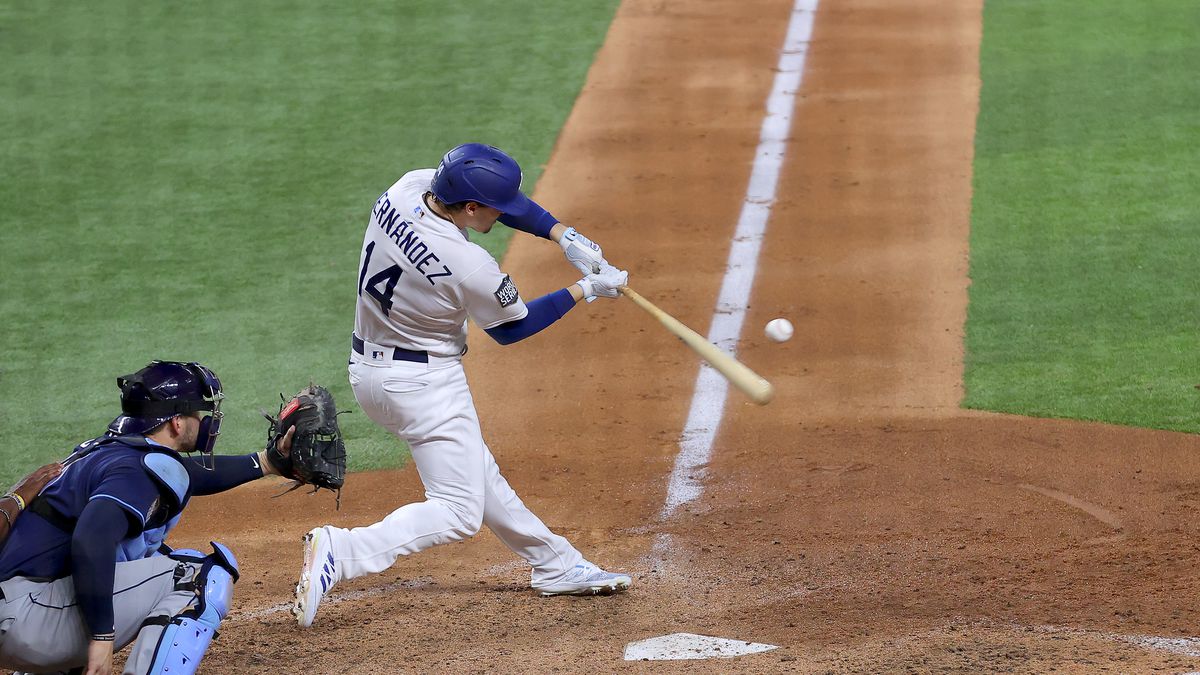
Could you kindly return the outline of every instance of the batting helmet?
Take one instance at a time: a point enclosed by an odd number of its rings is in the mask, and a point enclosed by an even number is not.
[[[135,373],[117,378],[117,384],[121,391],[122,414],[109,423],[108,434],[116,436],[145,434],[178,415],[206,411],[210,413],[201,420],[195,451],[211,455],[223,416],[219,405],[224,397],[220,381],[211,370],[195,362],[159,361],[155,360]]]
[[[499,210],[503,213],[519,216],[524,215],[529,208],[531,202],[520,190],[522,175],[520,167],[512,157],[497,148],[481,143],[467,143],[454,148],[445,154],[438,167],[432,182],[432,192],[443,204],[453,204],[468,201],[474,201]]]

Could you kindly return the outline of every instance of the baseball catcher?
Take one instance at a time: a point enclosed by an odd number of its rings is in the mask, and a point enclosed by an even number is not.
[[[282,402],[277,418],[263,412],[270,423],[267,440],[267,459],[280,475],[297,481],[289,492],[305,484],[313,486],[313,493],[323,487],[337,492],[340,506],[340,492],[344,482],[347,457],[343,438],[337,420],[338,413],[332,394],[323,387],[310,384],[290,399]],[[280,452],[280,442],[288,433],[292,434],[290,453]]]
[[[224,390],[215,372],[197,362],[154,361],[134,373],[115,378],[120,392],[120,412],[103,434],[80,443],[62,463],[47,466],[18,483],[0,504],[0,509],[13,523],[0,557],[0,671],[114,673],[114,654],[129,645],[123,673],[194,675],[231,607],[235,583],[240,575],[237,558],[227,546],[213,540],[211,553],[172,547],[170,534],[195,496],[229,494],[225,491],[275,473],[265,449],[243,454],[213,454],[222,427]],[[281,455],[290,453],[291,430],[278,442]]]

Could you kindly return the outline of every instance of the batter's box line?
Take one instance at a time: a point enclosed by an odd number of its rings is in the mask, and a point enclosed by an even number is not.
[[[332,593],[321,602],[322,606],[332,605],[347,601],[351,601],[380,596],[396,590],[428,587],[434,584],[433,577],[419,577],[414,579],[398,580],[383,586],[341,593]],[[246,620],[258,621],[282,612],[289,612],[295,603],[290,601],[268,607],[251,611],[238,612],[229,618],[232,622],[236,623]]]
[[[1194,637],[1182,637],[1174,638],[1159,636],[1136,634],[1124,634],[1080,628],[1050,625],[1029,626],[1038,632],[1074,635],[1096,638],[1133,645],[1156,651],[1161,651],[1200,659],[1200,638]],[[1019,629],[1024,627],[1014,623],[1013,627]]]

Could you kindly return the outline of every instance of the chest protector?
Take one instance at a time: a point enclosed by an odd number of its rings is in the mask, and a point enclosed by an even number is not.
[[[152,556],[159,552],[169,532],[177,523],[190,498],[190,479],[179,455],[172,450],[150,443],[140,436],[97,438],[81,444],[64,462],[65,468],[97,451],[110,450],[115,445],[139,451],[143,468],[158,486],[160,495],[156,506],[149,511],[143,531],[138,535],[119,542],[116,554],[116,562],[130,561]],[[30,503],[29,510],[41,516],[62,531],[70,533],[74,531],[78,515],[71,516],[61,513],[40,496]]]

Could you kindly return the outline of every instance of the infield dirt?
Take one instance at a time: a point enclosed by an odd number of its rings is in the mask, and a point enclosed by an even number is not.
[[[777,400],[759,409],[732,392],[704,479],[704,495],[665,521],[658,519],[699,365],[692,353],[626,300],[582,305],[543,335],[503,348],[476,330],[466,362],[486,437],[510,483],[537,514],[600,565],[634,574],[634,589],[616,597],[541,599],[528,590],[528,569],[489,534],[402,560],[385,574],[339,584],[308,632],[298,629],[287,609],[301,560],[300,535],[317,524],[362,525],[423,496],[415,469],[351,475],[338,513],[329,495],[271,498],[278,485],[248,486],[236,501],[197,499],[176,536],[177,545],[201,545],[219,531],[243,562],[233,610],[204,663],[203,672],[776,672],[1197,670],[1200,643],[1136,642],[1138,636],[1196,636],[1199,556],[1195,511],[1200,495],[1195,438],[1187,435],[961,411],[972,151],[982,2],[843,0],[821,4],[778,190],[738,355],[777,385]],[[701,3],[627,0],[620,9],[537,190],[538,201],[603,244],[609,260],[631,269],[631,286],[703,334],[709,325],[792,3],[788,0],[711,0]],[[781,645],[767,654],[711,662],[625,663],[626,642],[673,632],[692,632]],[[556,246],[518,236],[503,265],[528,298],[575,281]],[[777,315],[793,320],[797,336],[782,346],[763,338],[760,327]]]

